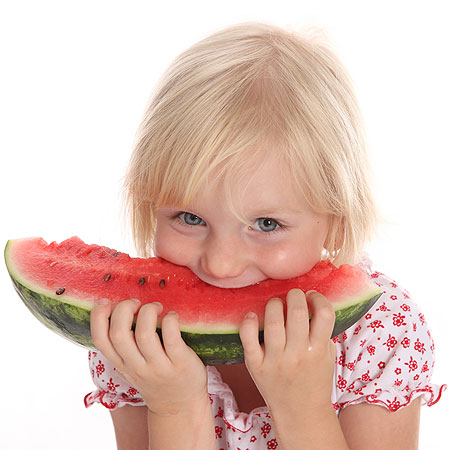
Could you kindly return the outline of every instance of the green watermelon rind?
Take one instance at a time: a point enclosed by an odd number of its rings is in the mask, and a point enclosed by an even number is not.
[[[19,281],[11,270],[10,275],[17,293],[34,316],[49,329],[75,343],[87,348],[96,349],[91,340],[90,325],[90,312],[92,305],[71,304],[68,298],[62,299],[37,292]],[[219,334],[205,333],[195,333],[183,331],[181,333],[184,340],[198,355],[205,365],[216,365],[240,363],[244,361],[244,351],[238,333],[223,333]],[[380,290],[374,290],[361,300],[350,305],[346,305],[335,311],[336,317],[334,329],[331,337],[337,336],[354,324],[365,315],[382,294]],[[264,341],[262,329],[259,334],[260,342]]]

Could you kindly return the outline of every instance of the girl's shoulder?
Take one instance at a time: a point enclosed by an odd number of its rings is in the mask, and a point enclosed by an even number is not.
[[[383,291],[382,295],[367,313],[349,329],[334,338],[334,342],[340,346],[340,350],[346,353],[352,350],[350,344],[357,345],[362,348],[369,344],[374,348],[392,350],[395,346],[397,353],[401,350],[396,346],[400,345],[404,350],[416,347],[422,347],[426,344],[434,355],[434,345],[430,331],[424,315],[417,304],[406,289],[396,281],[381,271],[372,269],[372,262],[366,255],[360,264],[374,283],[378,285]]]
[[[367,257],[360,263],[375,283],[383,289],[383,294],[369,311],[354,325],[333,339],[336,345],[337,355],[335,376],[334,403],[340,408],[352,403],[363,401],[382,405],[392,410],[396,410],[408,404],[417,396],[423,396],[423,401],[431,405],[440,398],[442,387],[430,384],[435,359],[434,355],[435,345],[424,315],[407,290],[387,275],[377,270],[373,270],[371,262]]]

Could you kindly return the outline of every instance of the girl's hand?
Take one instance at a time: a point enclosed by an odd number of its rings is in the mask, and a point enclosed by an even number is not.
[[[119,303],[113,310],[110,302],[95,306],[91,312],[91,331],[93,343],[116,368],[117,373],[138,389],[151,412],[159,416],[169,416],[188,412],[200,402],[204,404],[207,397],[207,375],[205,367],[193,350],[186,345],[182,339],[177,314],[170,311],[162,320],[161,325],[164,346],[161,342],[156,330],[158,316],[162,311],[162,305],[158,303],[150,303],[140,307],[140,300],[127,300]],[[136,312],[137,314],[136,327],[134,333],[131,328]]]
[[[248,370],[274,416],[280,414],[298,417],[307,414],[315,414],[319,411],[329,411],[331,407],[331,394],[336,354],[334,342],[330,340],[335,320],[335,314],[331,303],[321,294],[311,291],[305,295],[300,289],[292,289],[287,295],[287,316],[285,325],[283,302],[279,299],[271,299],[266,306],[264,324],[264,344],[258,344],[258,321],[256,317],[246,317],[240,326],[240,336],[244,349],[245,362]],[[306,298],[311,308],[312,318],[310,323]]]

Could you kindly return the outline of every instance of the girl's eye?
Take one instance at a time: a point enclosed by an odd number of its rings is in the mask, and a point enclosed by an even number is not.
[[[273,219],[269,218],[259,218],[255,220],[255,223],[258,229],[264,232],[272,232],[276,230],[281,226],[278,222]]]
[[[188,225],[194,226],[204,224],[204,220],[199,217],[191,213],[187,212],[183,212],[178,215],[178,218],[183,222]]]

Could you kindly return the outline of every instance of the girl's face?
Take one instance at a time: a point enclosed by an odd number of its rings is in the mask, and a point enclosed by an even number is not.
[[[238,219],[229,208],[225,196],[225,191],[221,183],[217,183],[204,190],[185,211],[171,205],[160,207],[157,212],[157,225],[154,243],[155,255],[176,264],[188,267],[201,279],[207,283],[224,288],[234,288],[247,286],[269,278],[276,279],[285,279],[304,274],[320,261],[322,251],[328,228],[328,216],[314,212],[289,182],[286,171],[280,163],[269,161],[254,173],[254,177],[245,191],[233,197],[233,204],[237,205],[246,218],[246,224]]]

